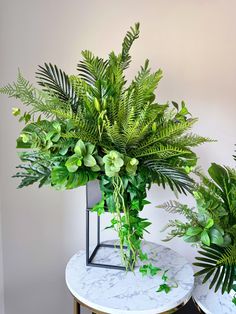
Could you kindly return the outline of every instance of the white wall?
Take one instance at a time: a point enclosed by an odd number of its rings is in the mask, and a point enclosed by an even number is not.
[[[154,70],[160,66],[164,72],[164,78],[159,87],[158,96],[160,101],[185,99],[193,115],[200,118],[195,130],[203,135],[218,139],[218,143],[204,145],[196,151],[200,154],[200,164],[206,169],[212,161],[233,165],[232,156],[235,141],[236,91],[236,21],[235,17],[236,5],[235,0],[171,0],[119,0],[95,0],[91,1],[71,0],[64,1],[48,0],[23,0],[19,1],[1,0],[0,21],[0,53],[1,85],[14,80],[19,66],[27,78],[32,79],[38,64],[50,61],[59,65],[67,72],[74,73],[81,49],[90,49],[99,55],[104,56],[113,49],[118,52],[123,36],[127,29],[137,21],[141,21],[141,36],[132,50],[133,62],[128,74],[130,78],[136,73],[141,63],[148,57]],[[72,302],[64,283],[64,269],[67,261],[72,254],[84,246],[85,217],[84,212],[84,189],[61,193],[45,188],[39,190],[35,187],[22,190],[16,190],[17,182],[10,178],[18,161],[16,154],[15,143],[20,127],[15,118],[11,117],[11,109],[17,102],[1,97],[0,116],[0,142],[0,173],[2,200],[3,244],[6,314],[59,314],[72,313]],[[152,203],[143,213],[153,221],[149,239],[159,242],[162,236],[159,231],[169,217],[161,210],[153,206],[174,197],[172,193],[153,187],[148,195]],[[194,250],[179,240],[167,244],[192,260]]]

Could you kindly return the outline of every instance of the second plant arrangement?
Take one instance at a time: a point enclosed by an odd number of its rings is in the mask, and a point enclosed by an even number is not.
[[[201,248],[194,264],[202,269],[195,274],[196,276],[203,275],[203,283],[210,281],[209,289],[214,288],[216,293],[220,288],[222,293],[227,292],[236,291],[236,170],[213,163],[208,171],[209,177],[198,171],[196,173],[200,179],[200,183],[195,185],[193,194],[196,201],[196,209],[177,202],[169,202],[161,206],[171,213],[178,213],[185,216],[186,222],[178,220],[171,220],[166,227],[171,229],[166,240],[170,240],[174,237],[182,237],[186,241],[197,245]],[[236,292],[232,301],[236,306]]]
[[[98,179],[103,197],[100,203],[93,209],[102,215],[106,206],[112,214],[111,227],[116,230],[120,241],[120,247],[122,260],[127,269],[133,269],[138,258],[144,263],[140,270],[144,274],[155,274],[159,270],[148,262],[148,257],[142,250],[141,242],[148,227],[152,222],[140,217],[140,213],[148,202],[146,198],[147,189],[153,184],[167,186],[179,193],[191,191],[193,182],[188,175],[197,160],[196,154],[192,151],[192,147],[202,144],[209,139],[188,132],[198,119],[192,118],[184,102],[179,105],[175,102],[161,104],[156,101],[155,91],[162,76],[161,70],[152,73],[147,59],[129,85],[125,77],[125,71],[131,63],[130,48],[139,35],[139,24],[135,24],[127,33],[123,41],[120,53],[111,52],[106,60],[95,56],[88,50],[82,52],[83,60],[77,65],[78,75],[68,75],[54,65],[46,63],[38,68],[36,77],[42,89],[35,88],[19,73],[17,82],[0,89],[0,92],[19,100],[31,109],[22,113],[20,109],[14,107],[13,114],[26,123],[17,140],[17,148],[24,150],[19,153],[22,164],[18,166],[19,172],[14,176],[22,179],[19,188],[38,182],[40,187],[47,184],[57,189],[73,189],[86,184],[91,180]],[[169,292],[167,287],[163,286],[164,291]],[[123,245],[127,245],[127,250],[123,250]],[[166,273],[163,277],[166,285]]]

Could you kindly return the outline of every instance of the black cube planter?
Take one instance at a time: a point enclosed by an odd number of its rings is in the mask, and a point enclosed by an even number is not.
[[[94,205],[101,200],[101,193],[99,187],[99,182],[95,180],[90,182],[86,185],[86,265],[89,266],[106,268],[113,269],[121,270],[125,270],[127,269],[123,266],[119,265],[113,265],[101,263],[98,263],[93,261],[97,253],[100,248],[104,247],[112,249],[116,249],[114,245],[101,242],[101,220],[100,216],[96,213],[91,213],[91,211]],[[91,254],[89,249],[90,247],[90,214],[96,215],[97,232],[96,239],[96,244],[94,249]],[[110,213],[106,210],[104,214],[108,214]],[[124,248],[128,248],[126,247],[124,246]]]

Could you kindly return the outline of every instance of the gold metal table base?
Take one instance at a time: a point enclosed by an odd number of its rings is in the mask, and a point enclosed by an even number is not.
[[[92,314],[109,314],[111,313],[102,312],[95,309],[85,304],[78,300],[74,297],[74,314],[81,314],[81,306],[82,306],[92,311]],[[185,305],[190,299],[189,297],[189,299],[181,303],[181,304],[174,308],[164,312],[157,314],[172,314],[174,313]],[[199,312],[202,313],[204,312]]]

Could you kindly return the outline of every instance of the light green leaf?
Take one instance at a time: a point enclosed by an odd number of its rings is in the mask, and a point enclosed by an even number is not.
[[[21,111],[19,108],[13,107],[12,110],[12,115],[16,116],[20,115]]]
[[[190,236],[194,236],[199,234],[204,230],[200,227],[191,227],[187,229],[186,234],[186,235]]]
[[[86,145],[86,154],[88,155],[92,155],[93,154],[95,149],[95,145],[88,143]]]
[[[211,217],[207,222],[207,223],[205,227],[206,229],[210,229],[214,224],[214,221]]]
[[[210,246],[210,238],[207,231],[205,229],[201,234],[201,242],[206,245],[209,246]]]
[[[94,157],[91,155],[87,155],[83,158],[83,162],[86,167],[94,167],[96,165],[96,161]]]
[[[73,156],[69,157],[65,164],[65,165],[69,172],[76,172],[78,168],[80,165],[81,161],[78,157],[77,155],[71,155]]]
[[[81,140],[79,140],[76,144],[75,149],[74,147],[74,151],[76,154],[77,155],[80,157],[84,156],[86,153],[86,148],[84,142]]]

